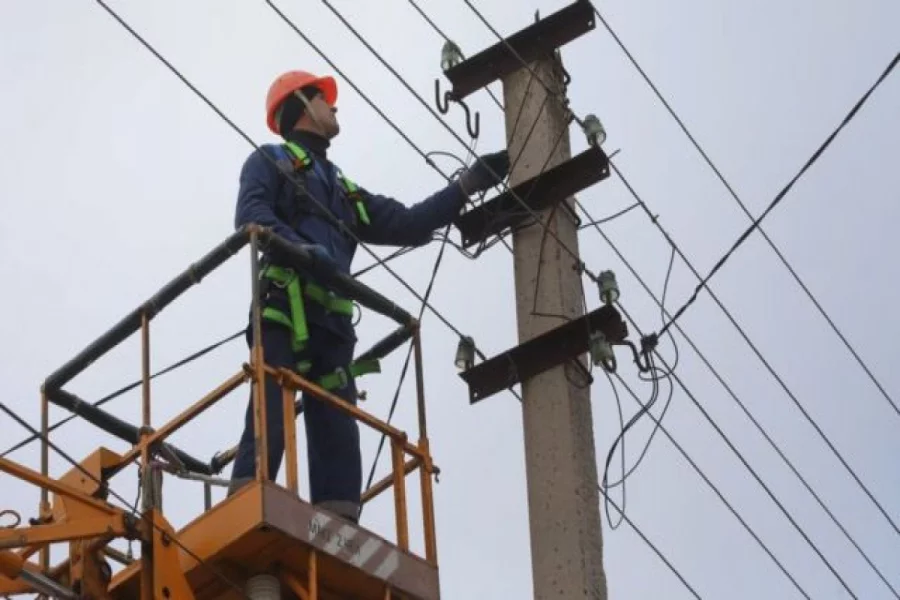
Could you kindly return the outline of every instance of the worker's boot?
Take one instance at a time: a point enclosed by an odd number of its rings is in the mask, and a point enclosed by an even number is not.
[[[232,478],[229,484],[227,492],[227,497],[232,495],[245,485],[253,481],[255,479],[252,477],[240,477],[236,478]]]
[[[348,501],[330,500],[317,503],[316,506],[354,523],[358,523],[359,513],[359,505],[353,502]]]

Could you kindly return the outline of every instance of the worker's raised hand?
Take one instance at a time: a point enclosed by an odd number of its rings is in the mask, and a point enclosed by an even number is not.
[[[510,166],[509,156],[507,150],[480,156],[477,161],[460,176],[459,181],[464,191],[468,194],[485,191],[494,186],[499,185],[508,174]]]

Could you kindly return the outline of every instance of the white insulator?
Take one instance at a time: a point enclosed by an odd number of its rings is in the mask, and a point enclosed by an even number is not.
[[[246,584],[245,591],[250,600],[281,600],[280,582],[276,577],[267,574],[263,574],[252,577]]]

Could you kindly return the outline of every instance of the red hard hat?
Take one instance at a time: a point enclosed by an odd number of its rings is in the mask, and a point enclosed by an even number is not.
[[[295,91],[310,85],[318,87],[322,91],[325,101],[332,106],[336,103],[337,95],[337,86],[335,80],[330,76],[319,77],[304,71],[290,71],[279,76],[270,86],[266,100],[267,125],[273,133],[279,134],[278,125],[275,120],[275,115],[282,102]]]

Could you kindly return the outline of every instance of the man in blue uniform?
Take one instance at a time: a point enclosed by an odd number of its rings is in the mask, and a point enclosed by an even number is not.
[[[391,198],[367,192],[345,177],[326,156],[330,141],[340,132],[336,114],[337,85],[332,77],[318,77],[303,71],[290,71],[277,78],[268,91],[266,111],[268,128],[286,141],[283,145],[265,145],[250,155],[241,171],[235,221],[237,228],[252,222],[270,228],[277,234],[309,251],[324,268],[348,274],[357,243],[338,222],[364,243],[401,246],[420,246],[430,241],[434,231],[452,222],[460,213],[468,196],[496,185],[508,173],[509,161],[506,151],[484,156],[452,183],[410,208]],[[351,365],[356,338],[352,323],[352,303],[335,296],[316,283],[314,273],[298,273],[276,255],[264,256],[262,299],[263,316],[262,337],[265,362],[274,367],[289,367],[355,405],[357,396]],[[358,518],[362,480],[358,422],[314,397],[303,395],[312,503],[355,522]],[[272,377],[266,377],[268,476],[276,479],[284,450],[281,389]],[[233,468],[229,495],[254,478],[255,462],[253,415],[251,402]],[[291,181],[291,177],[303,183],[304,191]]]

